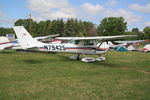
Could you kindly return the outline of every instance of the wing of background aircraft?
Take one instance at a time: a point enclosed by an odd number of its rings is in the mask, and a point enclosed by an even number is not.
[[[40,40],[45,39],[56,37],[60,35],[61,34],[56,34],[52,35],[44,36],[39,37],[35,37],[35,39],[39,40],[40,38]]]
[[[132,44],[136,43],[147,42],[149,40],[134,40],[130,41],[114,41],[121,44],[127,43]]]

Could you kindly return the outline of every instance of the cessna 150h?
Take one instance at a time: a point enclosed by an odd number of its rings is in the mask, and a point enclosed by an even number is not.
[[[27,31],[23,26],[17,26],[13,27],[14,30],[21,46],[23,50],[24,49],[30,49],[39,51],[54,52],[58,52],[75,53],[79,55],[75,56],[74,56],[70,58],[79,60],[81,54],[91,54],[100,55],[107,52],[109,49],[110,45],[108,45],[106,41],[108,40],[112,40],[118,38],[129,37],[133,37],[136,35],[129,35],[111,36],[93,37],[68,37],[69,40],[68,43],[54,44],[49,44],[40,42],[34,39]],[[104,57],[100,57],[95,59],[96,58],[91,58],[87,57],[85,58],[84,58],[80,61],[88,62],[92,62],[96,60],[100,61],[105,59]],[[63,38],[58,38],[64,40],[68,38],[62,37]]]

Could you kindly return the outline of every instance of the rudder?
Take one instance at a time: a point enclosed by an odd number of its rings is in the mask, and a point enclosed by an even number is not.
[[[35,45],[37,42],[37,40],[35,40],[23,26],[14,26],[13,28],[15,32],[20,44],[23,49],[27,49],[30,48],[35,47]]]

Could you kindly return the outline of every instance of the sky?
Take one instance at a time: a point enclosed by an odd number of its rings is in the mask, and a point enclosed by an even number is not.
[[[21,19],[25,19],[29,18],[29,14],[33,15],[32,16],[32,19],[38,22],[44,20],[51,20],[59,18],[67,19],[68,18],[75,18],[80,19],[84,21],[89,21],[94,23],[95,24],[99,25],[101,20],[106,17],[124,17],[127,23],[128,30],[130,30],[133,28],[138,28],[142,31],[144,27],[149,26],[150,26],[150,0],[1,0],[0,3],[0,27],[13,27],[13,24],[16,20]]]

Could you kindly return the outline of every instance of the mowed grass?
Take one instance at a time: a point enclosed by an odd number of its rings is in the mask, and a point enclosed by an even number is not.
[[[59,53],[61,54],[41,53],[18,52],[12,51],[8,51],[10,52],[4,51],[6,52],[0,52],[0,100],[150,100],[150,53],[130,52],[110,52],[104,55],[107,59],[106,61],[91,63],[84,63],[80,61],[75,61],[68,58],[71,54],[67,54]]]

